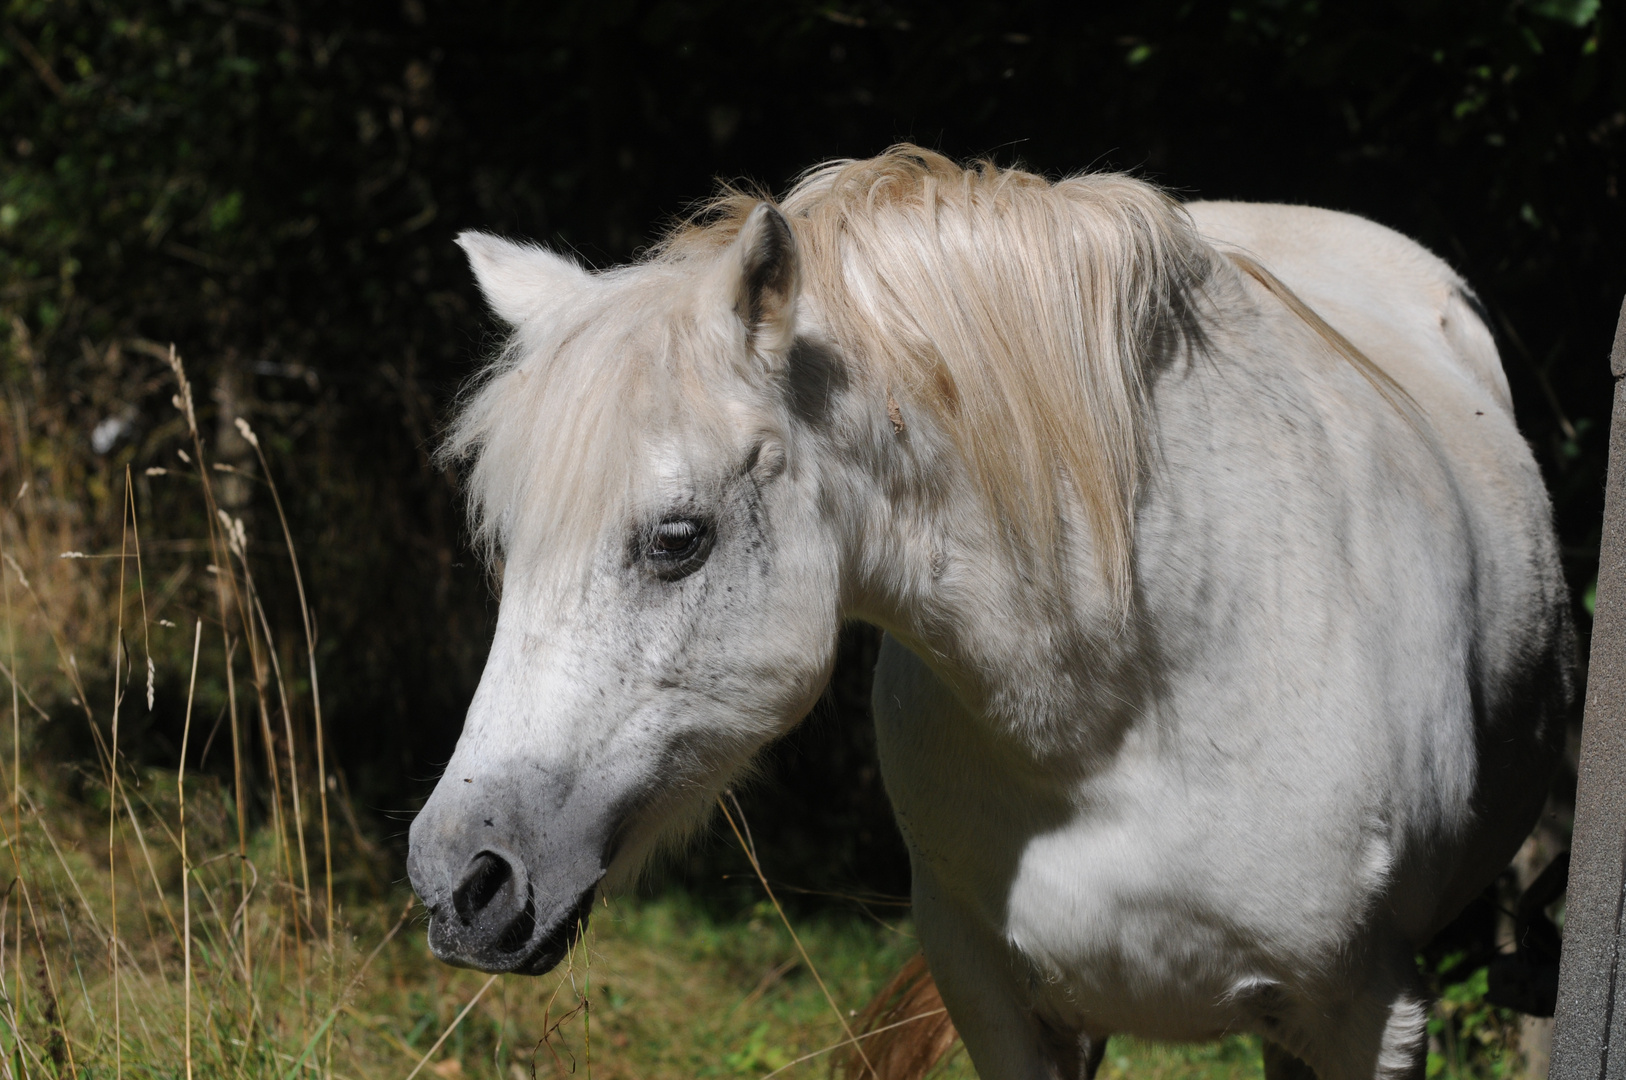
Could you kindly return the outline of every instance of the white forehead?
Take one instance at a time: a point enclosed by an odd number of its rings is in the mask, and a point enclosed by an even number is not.
[[[491,554],[501,551],[510,562],[543,554],[555,565],[580,568],[601,548],[608,530],[619,530],[658,503],[691,497],[702,478],[736,456],[753,428],[762,426],[761,399],[739,374],[745,367],[744,340],[724,298],[706,293],[710,275],[642,265],[595,277],[572,301],[522,325],[457,416],[447,454],[468,460],[469,500],[476,533]]]

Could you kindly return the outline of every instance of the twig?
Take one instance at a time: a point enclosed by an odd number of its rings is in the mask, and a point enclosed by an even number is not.
[[[831,994],[790,922],[761,869],[753,845],[749,844],[727,806],[719,795],[718,804],[745,852],[758,878],[807,967],[847,1036],[848,1041],[852,1043],[869,1074],[877,1075],[862,1046],[857,1040],[842,1011]],[[744,819],[743,810],[739,816]]]
[[[1572,442],[1578,441],[1578,432],[1566,413],[1544,367],[1537,361],[1506,314],[1502,311],[1499,315],[1499,321],[1508,339],[1514,345],[1515,350],[1526,363],[1535,378],[1547,404],[1566,439]]]
[[[413,1080],[478,1002],[485,993],[499,978],[499,974],[493,974],[488,979],[431,1046],[405,1080]]]
[[[337,1015],[344,1007],[343,1001],[356,987],[374,960],[406,923],[416,900],[409,900],[396,923],[386,935],[368,955],[346,986],[344,991],[316,1030],[307,1041],[300,1054],[286,1075],[286,1080],[293,1080],[317,1042],[328,1029]],[[461,1013],[457,1020],[462,1019]],[[495,976],[489,981],[495,981]],[[474,1004],[471,1000],[470,1007]]]
[[[183,725],[183,734],[177,778],[178,809],[183,892],[184,1022],[184,1061],[187,1080],[192,1080],[193,1068],[192,1056],[191,1005],[192,973],[190,908],[190,866],[186,835],[185,792],[184,782],[201,637],[202,626],[200,618],[195,625],[195,636],[187,703]]]
[[[5,37],[23,54],[41,81],[59,99],[64,99],[66,95],[66,87],[47,61],[32,43],[13,26],[7,23],[4,28]]]
[[[946,1007],[924,1012],[872,1030],[856,1037],[852,1037],[800,1057],[764,1075],[760,1080],[766,1080],[797,1065],[840,1049],[849,1045],[857,1046],[861,1040],[946,1012]]]

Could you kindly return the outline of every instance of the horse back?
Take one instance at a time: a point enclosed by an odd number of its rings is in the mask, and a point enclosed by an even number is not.
[[[1475,382],[1511,416],[1511,397],[1492,334],[1481,316],[1480,304],[1463,279],[1442,260],[1403,235],[1359,216],[1314,207],[1230,202],[1196,202],[1187,207],[1203,236],[1217,246],[1251,254],[1402,384],[1415,375],[1418,363],[1444,359]]]

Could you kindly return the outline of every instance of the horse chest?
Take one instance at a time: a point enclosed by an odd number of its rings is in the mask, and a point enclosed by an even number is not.
[[[1382,875],[1362,877],[1361,867],[1380,862],[1385,837],[1364,829],[1354,803],[1313,807],[1294,800],[1329,786],[1308,783],[1299,792],[1261,782],[1243,755],[1230,755],[1232,772],[1211,761],[1197,769],[1151,731],[1130,736],[1114,764],[1092,777],[1059,783],[1002,752],[974,719],[925,680],[899,681],[915,662],[898,655],[878,676],[894,707],[877,694],[877,730],[888,787],[916,869],[916,912],[937,904],[998,949],[1035,1009],[1073,1027],[1081,1022],[1172,1038],[1202,1037],[1247,1019],[1238,988],[1293,979],[1328,964],[1357,930]]]
[[[1235,881],[1212,875],[1206,860],[1184,860],[1178,836],[1151,823],[1079,813],[1067,820],[1039,822],[1024,813],[1002,813],[994,791],[963,788],[935,805],[909,806],[906,825],[919,872],[941,898],[999,942],[1034,1008],[1065,1025],[1096,1024],[1176,1038],[1200,1037],[1225,1027],[1236,1018],[1229,991],[1272,967],[1246,926],[1250,917],[1247,898],[1236,894]],[[1168,821],[1184,819],[1191,808],[1166,804]]]

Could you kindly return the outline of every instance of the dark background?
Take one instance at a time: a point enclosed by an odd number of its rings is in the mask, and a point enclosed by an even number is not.
[[[1139,3],[1110,8],[1048,3],[560,0],[556,2],[33,2],[12,0],[0,36],[0,316],[0,357],[16,466],[76,508],[82,530],[116,547],[124,466],[172,465],[180,435],[158,346],[174,341],[187,360],[219,459],[251,472],[259,466],[222,418],[245,414],[263,436],[291,517],[321,628],[320,660],[330,741],[365,821],[395,842],[451,747],[480,670],[496,608],[488,579],[467,547],[454,479],[428,461],[454,392],[498,341],[451,237],[469,226],[545,241],[601,267],[633,257],[720,178],[746,178],[780,191],[804,168],[831,157],[871,155],[899,139],[1058,175],[1085,168],[1130,170],[1188,196],[1311,203],[1361,213],[1418,238],[1466,274],[1492,314],[1525,430],[1550,483],[1584,638],[1595,571],[1610,386],[1605,357],[1626,281],[1620,175],[1626,139],[1626,76],[1616,11],[1591,0],[1329,4],[1313,0]],[[827,705],[769,757],[746,805],[771,875],[813,890],[903,892],[907,878],[876,775],[865,711],[872,636],[852,630]],[[268,595],[288,626],[298,625],[264,487],[221,494],[247,522]],[[156,533],[202,536],[196,491],[138,477],[138,501]],[[179,717],[159,709],[134,745],[154,763],[174,763]],[[673,873],[703,887],[731,867],[716,843]],[[107,418],[119,418],[119,438],[99,454],[89,436]],[[84,753],[83,738],[41,735],[53,754]],[[184,654],[161,656],[164,680],[184,679]]]

